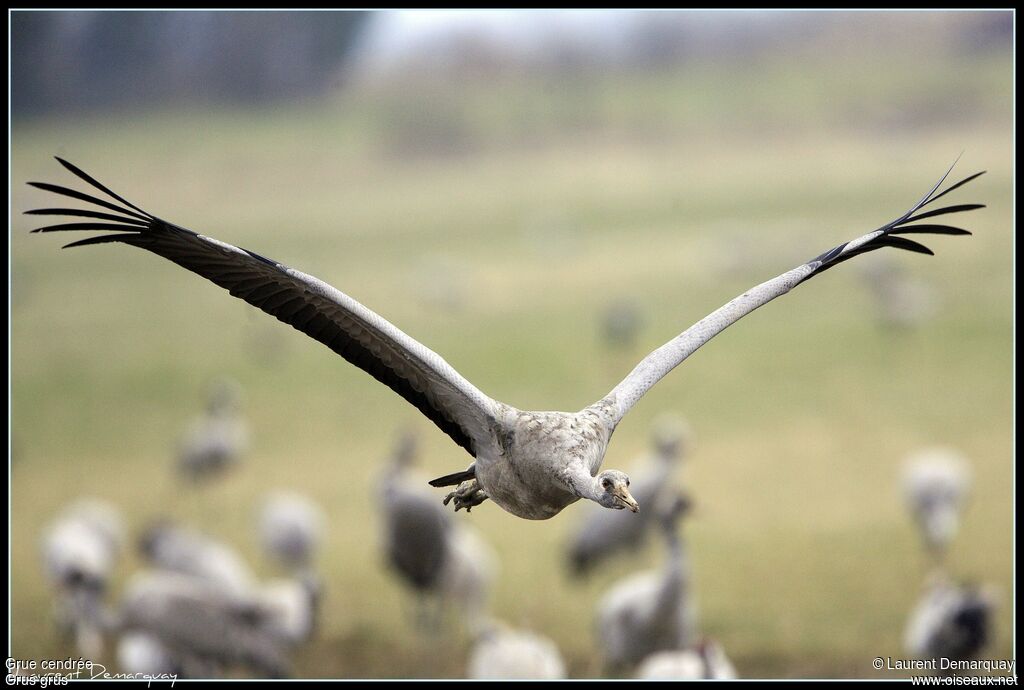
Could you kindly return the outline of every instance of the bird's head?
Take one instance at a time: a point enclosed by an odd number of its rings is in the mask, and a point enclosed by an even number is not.
[[[639,505],[633,498],[628,489],[630,481],[626,474],[617,470],[606,470],[598,475],[596,479],[599,491],[597,502],[605,507],[618,510],[627,509],[634,513],[639,512]]]

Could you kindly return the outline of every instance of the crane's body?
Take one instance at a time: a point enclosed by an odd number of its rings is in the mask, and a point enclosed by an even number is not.
[[[654,384],[717,334],[747,314],[821,272],[859,254],[886,247],[931,254],[931,250],[901,235],[916,233],[963,235],[969,231],[945,225],[913,223],[934,216],[981,208],[977,203],[952,206],[919,213],[920,208],[977,177],[979,172],[935,194],[949,172],[908,212],[877,230],[840,245],[791,270],[743,293],[650,353],[606,397],[576,413],[519,411],[484,394],[438,355],[354,299],[322,281],[256,253],[204,236],[154,216],[119,196],[75,166],[58,158],[65,168],[118,203],[56,185],[32,182],[37,188],[91,204],[89,209],[52,208],[33,210],[29,214],[78,216],[89,220],[37,228],[36,232],[99,230],[111,232],[70,243],[68,247],[120,242],[146,249],[204,277],[241,299],[316,339],[405,398],[476,459],[469,469],[431,481],[434,486],[459,485],[444,500],[467,510],[489,498],[511,514],[530,519],[548,519],[582,497],[608,508],[639,510],[628,489],[629,477],[616,470],[599,471],[610,437],[620,420]]]

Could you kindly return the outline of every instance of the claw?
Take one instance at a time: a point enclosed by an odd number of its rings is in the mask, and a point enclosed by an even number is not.
[[[445,496],[443,503],[446,507],[454,498],[455,512],[465,508],[468,514],[473,507],[488,499],[487,495],[480,487],[474,478],[473,479],[462,482],[456,489]]]

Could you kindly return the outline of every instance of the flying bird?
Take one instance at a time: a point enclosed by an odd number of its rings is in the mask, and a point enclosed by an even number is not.
[[[56,158],[67,170],[114,201],[53,184],[29,182],[37,188],[94,205],[92,209],[50,208],[31,210],[27,214],[76,216],[86,220],[42,227],[33,232],[96,230],[113,232],[72,242],[67,248],[117,242],[148,250],[214,282],[231,293],[324,344],[405,398],[475,458],[467,469],[432,480],[432,486],[455,486],[444,502],[454,500],[455,509],[472,508],[489,498],[505,510],[526,519],[548,519],[582,498],[612,509],[638,511],[626,474],[616,470],[599,471],[610,439],[617,425],[647,391],[706,342],[744,316],[809,279],[859,254],[887,247],[927,254],[932,250],[902,235],[925,233],[966,236],[968,230],[921,220],[983,207],[979,204],[959,204],[922,212],[922,208],[981,175],[977,173],[939,192],[953,166],[912,209],[876,230],[839,245],[794,268],[741,294],[646,356],[638,365],[603,398],[577,412],[523,411],[489,397],[452,368],[444,359],[357,301],[324,282],[261,255],[188,230],[151,214],[116,194],[71,163]]]

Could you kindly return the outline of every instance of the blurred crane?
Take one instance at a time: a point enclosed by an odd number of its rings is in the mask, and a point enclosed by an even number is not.
[[[501,679],[554,680],[567,678],[566,666],[556,646],[550,639],[529,631],[513,629],[494,621],[488,621],[481,626],[470,653],[467,668],[467,678],[472,679]]]
[[[720,644],[713,640],[705,639],[688,649],[657,652],[649,656],[640,664],[635,677],[639,679],[654,680],[732,680],[738,678],[735,668],[725,654]]]
[[[966,660],[978,657],[991,640],[996,597],[993,591],[974,585],[958,584],[941,572],[936,572],[929,578],[922,596],[911,614],[904,635],[904,646],[910,655],[922,658],[943,658],[959,660]]]
[[[625,299],[619,299],[608,304],[602,313],[600,331],[603,344],[610,349],[630,351],[635,344],[638,335],[644,324],[644,319],[641,307],[636,302]]]
[[[384,531],[382,542],[385,559],[390,568],[420,596],[421,624],[425,624],[424,612],[427,599],[434,599],[438,609],[449,606],[457,610],[468,625],[484,614],[491,583],[496,569],[496,558],[491,548],[469,526],[453,525],[449,515],[426,488],[426,483],[410,470],[416,455],[416,439],[410,432],[400,436],[381,481],[381,505],[383,509]]]
[[[177,525],[169,521],[161,521],[150,526],[143,534],[139,542],[140,551],[152,566],[162,570],[191,576],[215,586],[240,595],[252,592],[256,585],[256,578],[249,566],[235,549],[195,530]]]
[[[222,474],[236,464],[247,449],[249,441],[248,427],[241,413],[241,387],[231,379],[220,379],[212,384],[205,413],[193,422],[184,437],[180,440],[178,450],[178,468],[183,476],[193,481],[203,481]]]
[[[113,507],[94,499],[82,499],[66,507],[43,534],[41,545],[45,575],[54,591],[54,618],[59,632],[74,640],[79,653],[85,658],[94,659],[102,653],[104,634],[110,622],[103,602],[122,548],[123,530],[120,517]]]
[[[695,629],[695,606],[690,595],[690,578],[688,562],[677,529],[677,520],[687,511],[688,503],[683,496],[669,496],[658,508],[658,520],[667,545],[667,561],[663,569],[634,574],[617,583],[602,597],[597,607],[596,630],[604,662],[613,669],[638,663],[648,655],[663,650],[682,650],[693,641]]]
[[[179,668],[187,678],[215,677],[237,667],[252,669],[259,676],[286,677],[291,670],[286,656],[287,644],[274,630],[274,614],[251,594],[230,591],[214,582],[187,574],[154,571],[136,574],[129,583],[122,598],[120,613],[120,626],[123,634],[132,635],[127,651],[139,652],[139,633],[150,639],[136,659],[125,659],[129,663],[153,662],[162,667]]]
[[[292,571],[311,568],[323,538],[326,520],[322,510],[310,499],[297,493],[278,491],[267,496],[262,505],[259,520],[260,539],[264,552],[270,560]]]
[[[307,497],[295,493],[278,491],[265,498],[260,514],[259,525],[260,539],[264,552],[269,559],[286,569],[287,575],[263,586],[261,590],[264,601],[278,610],[283,624],[282,635],[294,642],[303,641],[311,636],[316,627],[322,595],[322,579],[316,571],[314,564],[324,533],[326,518],[320,507]]]
[[[118,668],[121,673],[139,676],[157,677],[167,675],[172,675],[183,678],[190,677],[201,677],[199,669],[188,670],[156,636],[148,632],[140,631],[130,631],[122,634],[118,640],[116,653]]]
[[[971,486],[971,476],[968,461],[960,452],[952,448],[934,447],[920,450],[908,457],[904,464],[903,477],[903,488],[909,509],[918,526],[922,540],[937,562],[943,559],[951,541],[958,532],[961,514]]]

